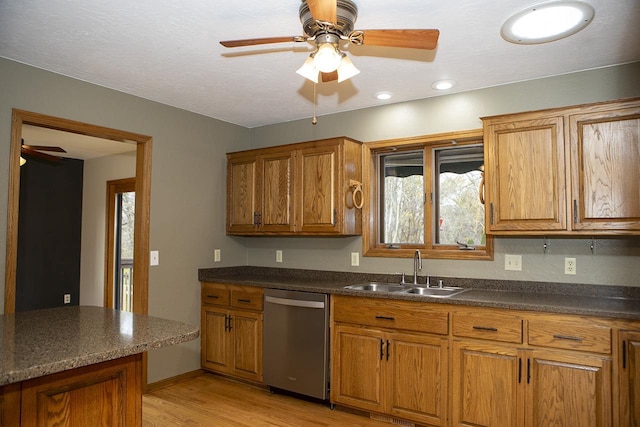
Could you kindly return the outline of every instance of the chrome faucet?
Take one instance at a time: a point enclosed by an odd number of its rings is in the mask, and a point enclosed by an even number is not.
[[[421,254],[419,250],[416,250],[414,254],[414,263],[413,280],[413,284],[416,285],[418,284],[417,279],[417,272],[422,269],[422,263]]]

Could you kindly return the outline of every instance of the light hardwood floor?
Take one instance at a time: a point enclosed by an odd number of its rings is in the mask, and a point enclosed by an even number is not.
[[[280,394],[271,394],[268,390],[207,373],[195,377],[143,395],[143,427],[162,426],[235,426],[306,426],[353,426],[390,427],[390,423],[372,420],[367,417],[350,413],[340,409],[332,410],[326,405],[314,403]]]

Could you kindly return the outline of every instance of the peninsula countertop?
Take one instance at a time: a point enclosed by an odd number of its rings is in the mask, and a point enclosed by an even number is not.
[[[90,365],[192,340],[198,337],[200,331],[197,327],[176,321],[99,307],[85,306],[69,306],[65,307],[38,310],[0,315],[0,386],[84,366]]]
[[[340,295],[363,296],[375,298],[398,299],[434,303],[501,308],[556,313],[585,315],[634,320],[640,320],[640,287],[565,284],[559,283],[511,281],[480,279],[431,277],[432,285],[442,278],[446,286],[456,286],[470,289],[465,292],[446,298],[436,298],[398,292],[374,292],[344,289],[347,285],[370,282],[398,283],[398,275],[340,272],[313,270],[279,269],[267,267],[240,266],[232,267],[198,269],[198,277],[201,282],[213,282],[270,288],[296,290]],[[425,277],[420,277],[421,284],[425,282]]]

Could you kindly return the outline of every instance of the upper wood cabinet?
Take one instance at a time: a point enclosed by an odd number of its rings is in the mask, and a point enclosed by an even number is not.
[[[640,99],[633,100],[602,103],[483,118],[485,135],[486,227],[488,234],[548,234],[640,234],[640,117]]]
[[[323,140],[231,153],[227,154],[227,234],[243,235],[361,235],[361,211],[353,206],[351,181],[362,182],[362,143],[346,138],[334,138]]]

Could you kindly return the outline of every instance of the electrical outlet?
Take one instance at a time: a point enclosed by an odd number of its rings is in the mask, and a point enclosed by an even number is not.
[[[577,269],[576,258],[565,258],[565,266],[564,273],[567,275],[576,275],[577,273]]]
[[[516,271],[522,271],[522,256],[520,255],[515,255],[505,254],[505,270]]]
[[[69,294],[64,294],[64,304],[70,304],[71,300],[71,295]]]
[[[359,253],[357,252],[352,252],[351,255],[351,266],[359,266]]]
[[[214,249],[214,262],[220,262],[221,258],[221,250],[219,249]]]
[[[282,250],[276,250],[276,262],[278,263],[282,263],[283,261],[283,254]]]

